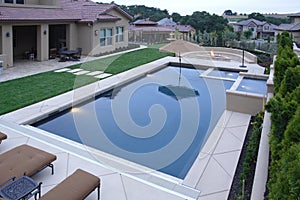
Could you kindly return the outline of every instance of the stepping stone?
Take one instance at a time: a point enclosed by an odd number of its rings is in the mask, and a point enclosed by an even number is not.
[[[95,71],[87,74],[86,75],[94,76],[105,73],[102,71]]]
[[[67,72],[74,73],[75,73],[83,70],[84,69],[76,68],[78,69],[74,69]]]
[[[81,75],[86,74],[91,72],[89,71],[84,70],[74,73],[74,75]]]
[[[108,73],[107,73],[103,73],[97,76],[94,77],[102,79],[110,76],[113,75]]]
[[[70,70],[72,69],[67,68],[63,68],[61,69],[56,70],[53,72],[65,72]]]

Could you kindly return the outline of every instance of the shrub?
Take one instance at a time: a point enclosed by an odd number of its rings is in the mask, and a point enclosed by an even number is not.
[[[292,41],[288,33],[282,33],[278,41],[279,46],[277,59],[275,62],[274,85],[276,94],[275,97],[270,100],[265,107],[267,111],[271,112],[271,118],[272,124],[270,136],[271,161],[269,171],[269,179],[268,184],[269,192],[268,199],[285,199],[290,200],[299,199],[300,189],[300,105],[300,79],[299,81],[300,71],[299,60],[292,50]]]

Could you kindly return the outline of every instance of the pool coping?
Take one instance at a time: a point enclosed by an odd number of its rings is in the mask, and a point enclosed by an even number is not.
[[[83,102],[91,98],[93,98],[98,94],[102,92],[107,91],[117,86],[120,82],[127,83],[139,77],[149,74],[166,66],[170,63],[178,63],[178,59],[173,57],[168,57],[149,63],[125,72],[80,88],[52,98],[1,116],[0,119],[22,125],[33,123],[72,106]],[[220,119],[218,124],[213,131],[212,135],[207,141],[203,152],[201,151],[192,168],[198,170],[191,170],[183,181],[179,181],[183,188],[176,188],[176,185],[169,185],[165,183],[156,183],[156,184],[160,184],[174,191],[178,190],[178,192],[194,199],[198,197],[204,196],[204,197],[210,194],[215,194],[222,193],[226,196],[231,186],[231,183],[220,190],[218,189],[212,192],[206,192],[202,189],[201,181],[199,181],[200,177],[205,176],[205,172],[210,164],[208,161],[215,158],[213,157],[222,153],[214,151],[218,149],[217,145],[220,141],[223,133],[228,127],[224,126],[224,122],[228,123],[231,121],[229,116],[238,115],[242,115],[245,119],[242,125],[244,129],[248,127],[248,123],[250,119],[250,115],[240,114],[236,114],[233,112],[225,111]],[[216,61],[212,61],[200,66],[199,64],[195,64],[195,66],[206,67],[216,67]],[[197,173],[200,165],[201,165],[202,173]],[[185,194],[186,191],[182,191],[186,186],[188,194]],[[233,166],[237,164],[236,158],[233,164]],[[202,160],[209,158],[206,163]],[[35,134],[31,134],[32,137],[37,137]],[[221,66],[225,63],[219,61]],[[29,129],[27,128],[29,127],[23,126],[21,127]],[[198,59],[196,63],[200,63]],[[229,176],[233,176],[231,172]],[[141,178],[145,178],[143,174]],[[218,143],[215,142],[217,138]],[[191,60],[189,63],[193,63]],[[235,170],[231,170],[233,173]],[[196,172],[198,175],[194,175]],[[175,181],[175,179],[170,182]]]

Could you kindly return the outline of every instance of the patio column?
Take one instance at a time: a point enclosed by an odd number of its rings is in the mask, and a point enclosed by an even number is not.
[[[2,35],[1,40],[2,47],[1,51],[3,55],[2,54],[1,59],[3,59],[3,67],[9,67],[13,66],[13,34],[12,25],[2,25],[2,29],[1,34]]]
[[[77,41],[78,41],[77,38],[77,27],[75,23],[71,23],[66,26],[66,45],[68,48],[69,49],[75,49],[79,47]]]
[[[49,28],[48,24],[42,24],[37,27],[37,60],[40,61],[44,61],[49,59]]]

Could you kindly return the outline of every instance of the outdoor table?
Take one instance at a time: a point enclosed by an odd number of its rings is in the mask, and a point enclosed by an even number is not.
[[[6,185],[0,189],[0,196],[7,200],[11,200],[28,199],[34,195],[36,196],[38,193],[40,198],[41,187],[40,189],[41,183],[38,183],[29,177],[27,176],[23,176],[19,178]]]
[[[66,57],[70,59],[71,58],[77,53],[78,53],[78,50],[64,50],[60,52],[61,57],[60,55],[60,61],[66,61]]]

